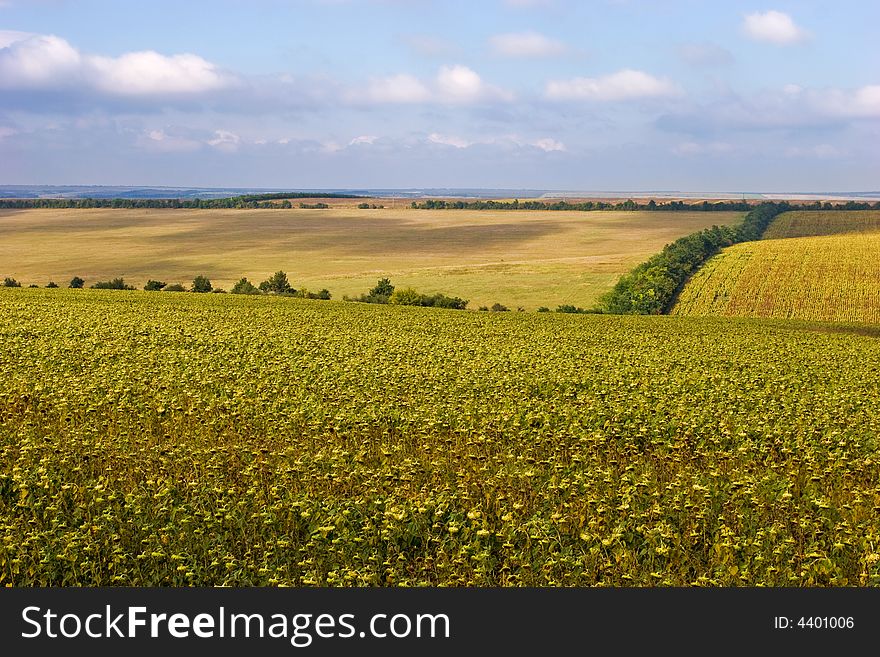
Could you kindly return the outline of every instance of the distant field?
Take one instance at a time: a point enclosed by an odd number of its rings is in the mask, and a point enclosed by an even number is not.
[[[787,213],[772,224],[768,235],[795,235],[807,230],[839,233],[742,243],[726,249],[710,260],[685,286],[671,314],[704,316],[713,315],[786,318],[880,323],[880,229],[873,232],[847,232],[865,230],[880,217],[880,213],[840,212],[833,216],[824,216],[819,213]]]
[[[390,276],[397,286],[412,286],[424,292],[443,292],[469,299],[471,308],[496,302],[530,309],[561,304],[590,305],[623,273],[676,238],[715,224],[736,224],[742,213],[702,212],[662,213],[639,212],[463,211],[436,211],[401,209],[362,210],[342,207],[323,210],[0,210],[0,277],[13,276],[24,284],[44,285],[51,279],[64,286],[73,276],[85,277],[87,284],[119,276],[140,287],[150,278],[188,284],[196,274],[204,274],[226,290],[243,275],[258,283],[280,268],[287,272],[293,285],[315,290],[327,287],[336,298],[363,293],[381,276]]]
[[[773,222],[764,235],[764,239],[792,238],[799,237],[829,235],[835,234],[880,231],[880,211],[870,210],[866,211],[795,211],[782,214]]]

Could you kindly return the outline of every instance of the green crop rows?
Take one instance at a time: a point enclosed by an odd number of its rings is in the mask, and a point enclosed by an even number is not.
[[[221,295],[160,295],[147,292],[0,289],[0,585],[837,585],[880,584],[880,340],[839,326],[756,320],[465,312]]]

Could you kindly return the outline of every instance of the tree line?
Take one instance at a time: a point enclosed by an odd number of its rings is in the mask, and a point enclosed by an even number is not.
[[[358,195],[335,193],[318,193],[297,192],[267,194],[245,195],[214,199],[160,199],[98,198],[67,199],[59,198],[33,199],[0,199],[0,209],[86,209],[105,208],[128,209],[286,209],[294,207],[289,199],[335,198],[348,199],[365,198]],[[317,203],[314,207],[329,207],[325,204]],[[304,203],[300,207],[307,207]]]
[[[658,203],[652,199],[645,203],[640,203],[630,199],[614,203],[601,201],[570,202],[562,200],[552,202],[532,200],[519,201],[474,200],[470,201],[458,200],[428,199],[421,202],[415,201],[411,202],[411,208],[433,210],[541,210],[574,211],[614,210],[623,211],[731,211],[748,212],[761,205],[746,201],[704,201],[692,204],[678,200]],[[851,201],[844,203],[816,202],[797,206],[798,210],[863,210],[880,209],[880,201],[874,203]]]
[[[763,203],[749,212],[738,227],[716,226],[685,236],[665,246],[661,252],[653,256],[622,277],[609,292],[601,297],[596,311],[612,314],[664,314],[671,308],[678,293],[690,276],[710,258],[723,248],[737,243],[758,240],[776,215],[792,209],[790,203]]]
[[[319,300],[331,300],[331,294],[326,288],[315,293],[304,288],[296,289],[292,287],[285,272],[279,271],[257,285],[250,282],[246,277],[242,277],[229,292],[233,294],[258,295],[265,294]],[[149,279],[142,290],[152,292],[164,291],[169,292],[216,293],[227,293],[224,289],[215,287],[207,276],[201,275],[195,277],[188,288],[180,283],[169,284],[163,281]],[[88,287],[92,289],[109,290],[136,290],[134,286],[127,283],[122,276],[109,280],[96,282]],[[85,287],[86,280],[79,276],[73,276],[68,285],[68,289],[81,289]],[[21,283],[12,277],[5,277],[2,287],[22,287]],[[59,288],[57,283],[50,281],[45,288]],[[40,287],[31,283],[30,288]]]

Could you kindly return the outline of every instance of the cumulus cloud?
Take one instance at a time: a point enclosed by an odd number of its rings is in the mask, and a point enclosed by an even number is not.
[[[376,103],[419,103],[428,101],[431,95],[427,87],[417,77],[407,74],[400,74],[389,77],[373,79],[368,86],[366,95],[369,100]],[[358,94],[352,98],[356,99]]]
[[[658,119],[658,127],[669,131],[702,136],[731,131],[747,132],[796,129],[802,131],[838,128],[858,122],[880,121],[880,85],[869,85],[853,89],[822,88],[804,88],[795,84],[788,84],[777,90],[765,90],[749,96],[729,96],[721,101],[694,107],[680,113],[664,115]]]
[[[743,28],[744,33],[751,39],[780,45],[790,45],[803,41],[809,36],[807,32],[796,24],[789,14],[774,10],[763,12],[757,12],[749,14],[744,17]]]
[[[182,54],[168,56],[152,51],[126,53],[118,57],[108,57],[82,53],[64,39],[53,35],[1,32],[0,40],[0,88],[56,91],[66,88],[85,88],[110,96],[168,96],[197,94],[229,87],[234,78],[219,70],[215,65],[196,55]]]
[[[208,145],[225,152],[233,152],[237,151],[242,141],[238,134],[225,130],[216,130],[212,138],[206,141]]]
[[[625,69],[614,73],[596,78],[579,77],[566,80],[552,80],[546,84],[545,95],[550,100],[616,101],[674,96],[679,93],[678,87],[669,80],[655,77],[642,71]]]
[[[383,78],[376,78],[371,81],[365,92],[353,91],[347,94],[347,100],[353,104],[358,104],[365,99],[372,103],[382,103],[397,104],[435,102],[445,104],[466,104],[492,100],[510,100],[513,96],[508,92],[488,84],[474,71],[468,67],[459,65],[441,67],[434,79],[424,82],[411,74],[400,74]]]
[[[492,49],[496,54],[507,57],[524,57],[528,58],[547,57],[562,55],[568,50],[567,46],[563,43],[536,32],[524,32],[520,33],[513,33],[501,34],[490,37],[489,42]]]

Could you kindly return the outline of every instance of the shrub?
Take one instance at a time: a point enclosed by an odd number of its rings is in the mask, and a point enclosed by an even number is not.
[[[494,303],[491,307],[491,311],[494,312],[505,312],[509,311],[509,308],[499,303]]]
[[[421,301],[422,295],[412,288],[405,288],[403,289],[396,289],[390,297],[389,300],[390,303],[400,305],[417,306],[421,305]]]
[[[479,306],[478,311],[488,312],[489,310],[490,309],[486,306]]]
[[[36,284],[31,284],[27,286],[30,288],[38,288],[40,287]]]
[[[537,309],[537,312],[545,313],[546,312],[550,312],[550,310],[548,307],[542,306]]]
[[[161,291],[166,285],[166,283],[159,281],[150,279],[146,284],[143,289],[146,291]]]
[[[180,283],[176,283],[171,285],[167,285],[164,289],[164,291],[169,292],[184,292],[188,290]]]
[[[205,276],[199,275],[192,281],[191,291],[195,293],[209,293],[214,289],[209,279]]]
[[[58,284],[53,281],[50,281],[46,286],[46,288],[57,288],[59,287]]]
[[[71,289],[80,289],[84,287],[85,280],[80,277],[76,276],[70,280],[68,287]]]
[[[3,286],[10,288],[17,287],[21,287],[21,284],[15,279],[11,277],[7,277],[4,279]]]
[[[231,291],[232,294],[257,295],[261,293],[259,289],[250,282],[246,277],[242,277],[238,282],[236,282]]]
[[[125,283],[122,277],[112,279],[111,281],[100,281],[91,286],[92,289],[121,290],[134,290],[134,287]]]

